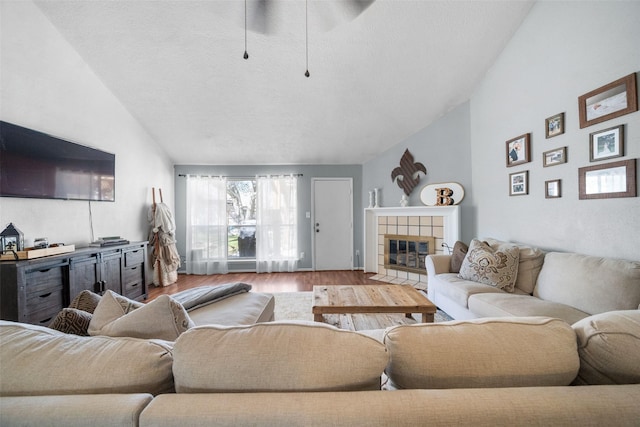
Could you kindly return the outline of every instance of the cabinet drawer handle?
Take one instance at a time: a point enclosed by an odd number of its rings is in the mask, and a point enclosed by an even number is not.
[[[49,323],[52,319],[52,317],[49,317],[49,318],[41,320],[41,321],[38,322],[42,324]]]
[[[135,270],[139,267],[136,266],[134,267],[129,268],[132,270]]]
[[[133,287],[132,288],[137,286],[140,284],[136,282],[137,283],[135,283],[129,286]]]
[[[38,270],[38,272],[43,273],[49,272],[52,269],[50,268],[46,268],[48,269],[44,269]]]
[[[38,296],[41,298],[46,298],[52,295],[52,292],[49,292],[49,293]]]

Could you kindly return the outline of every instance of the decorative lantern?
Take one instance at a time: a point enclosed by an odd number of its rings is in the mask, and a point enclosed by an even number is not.
[[[24,250],[24,238],[23,233],[19,230],[11,223],[0,233],[1,243],[1,248],[3,253],[13,251],[20,251]]]

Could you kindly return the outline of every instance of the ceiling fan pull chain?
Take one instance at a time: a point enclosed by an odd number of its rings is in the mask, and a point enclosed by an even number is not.
[[[308,49],[308,0],[305,0],[305,28],[306,34],[305,38],[306,46],[306,70],[305,75],[307,78],[311,76],[310,75],[308,68]]]
[[[249,57],[247,50],[247,0],[245,0],[244,5],[244,17],[245,45],[245,49],[244,54],[243,56],[246,61]]]

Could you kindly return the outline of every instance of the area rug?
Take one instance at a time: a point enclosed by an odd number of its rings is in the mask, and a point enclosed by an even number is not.
[[[275,301],[274,316],[276,320],[304,320],[313,321],[313,315],[311,311],[312,307],[312,292],[284,292],[282,293],[274,293]],[[435,315],[435,322],[440,322],[452,320],[446,313],[438,309]],[[413,317],[415,322],[420,318],[420,314],[414,314]]]

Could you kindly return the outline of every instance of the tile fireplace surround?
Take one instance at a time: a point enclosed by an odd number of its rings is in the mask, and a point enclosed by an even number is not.
[[[460,239],[460,217],[459,206],[453,206],[431,207],[423,206],[421,207],[411,207],[369,208],[365,209],[364,252],[364,271],[376,273],[375,279],[392,283],[406,283],[426,288],[427,276],[426,271],[422,274],[384,268],[384,234],[390,234],[414,236],[435,236],[435,254],[448,253],[442,245],[444,242],[452,248],[456,241]]]

